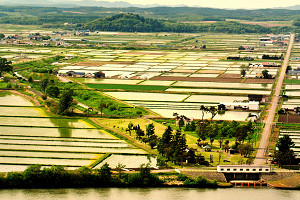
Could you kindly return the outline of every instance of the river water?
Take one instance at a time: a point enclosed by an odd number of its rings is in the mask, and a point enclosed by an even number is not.
[[[80,189],[22,189],[0,190],[0,200],[11,200],[9,199],[17,200],[55,200],[107,200],[179,200],[187,200],[191,199],[194,200],[198,199],[205,200],[257,200],[296,200],[300,199],[300,195],[299,191],[291,190],[279,190],[267,188],[237,188],[215,189],[175,188],[112,188]]]

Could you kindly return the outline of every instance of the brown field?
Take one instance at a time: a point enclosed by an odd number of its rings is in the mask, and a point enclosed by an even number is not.
[[[284,24],[276,23],[276,21],[272,22],[274,23],[262,22],[239,22],[243,24],[258,25],[267,27],[271,27],[286,26],[293,26],[290,24]]]
[[[287,115],[289,116],[284,115],[280,115],[278,121],[278,122],[291,123],[300,123],[300,115]]]
[[[258,79],[252,78],[248,78],[246,79],[245,79],[244,83],[268,83],[273,84],[275,80],[276,79]]]
[[[241,78],[241,75],[239,74],[222,74],[217,78]]]

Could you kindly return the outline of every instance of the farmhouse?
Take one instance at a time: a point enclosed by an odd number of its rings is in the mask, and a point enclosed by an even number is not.
[[[264,62],[261,64],[265,67],[281,67],[281,65],[277,63],[271,62]]]
[[[288,70],[288,75],[290,75],[295,76],[300,75],[300,67],[297,68],[293,70]]]
[[[218,109],[221,109],[225,107],[225,110],[238,110],[236,109],[245,110],[259,110],[259,103],[258,101],[254,101],[246,102],[236,101],[238,102],[226,103],[221,103],[218,105]]]
[[[105,78],[105,73],[101,72],[102,71],[92,70],[75,69],[62,69],[58,71],[58,75],[60,76],[64,76],[79,77],[96,78]]]
[[[257,101],[261,103],[267,102],[266,101],[266,96],[264,95],[250,95],[249,93],[248,98],[248,100],[251,101]]]

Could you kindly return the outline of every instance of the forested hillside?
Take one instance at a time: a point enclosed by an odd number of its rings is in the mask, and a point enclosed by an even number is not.
[[[197,24],[199,25],[171,22],[164,20],[158,20],[146,18],[136,14],[126,13],[128,14],[120,14],[110,17],[101,18],[85,24],[84,29],[88,29],[92,31],[111,31],[134,32],[188,32],[192,33],[199,32],[229,33],[267,33],[271,32],[276,33],[283,32],[292,31],[292,27],[274,27],[270,28],[256,25],[251,25],[243,24],[236,22],[218,22],[210,24]]]
[[[66,8],[48,7],[5,6],[0,6],[0,23],[5,24],[40,25],[46,28],[82,29],[109,31],[140,32],[194,32],[239,33],[271,33],[288,32],[296,30],[299,23],[300,15],[300,10],[269,9],[251,10],[230,10],[207,8],[183,7],[165,7],[143,8],[132,7],[126,8],[83,7]],[[271,27],[249,24],[249,22],[260,21],[277,21],[278,27]],[[248,24],[241,21],[242,20],[248,20]],[[201,22],[209,21],[206,23],[199,23]],[[238,20],[234,23],[232,20]],[[133,13],[131,14],[123,14],[125,13]]]

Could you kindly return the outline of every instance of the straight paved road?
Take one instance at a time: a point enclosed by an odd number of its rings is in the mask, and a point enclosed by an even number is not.
[[[260,165],[264,163],[266,159],[265,156],[266,151],[270,134],[273,123],[274,118],[276,111],[277,106],[280,98],[280,94],[282,86],[283,81],[285,77],[286,67],[287,69],[289,59],[290,57],[291,50],[293,46],[294,40],[294,34],[291,34],[290,39],[289,45],[283,62],[281,70],[275,90],[271,103],[271,108],[269,109],[267,118],[265,122],[265,126],[262,135],[258,151],[256,157],[254,161],[254,165]]]

